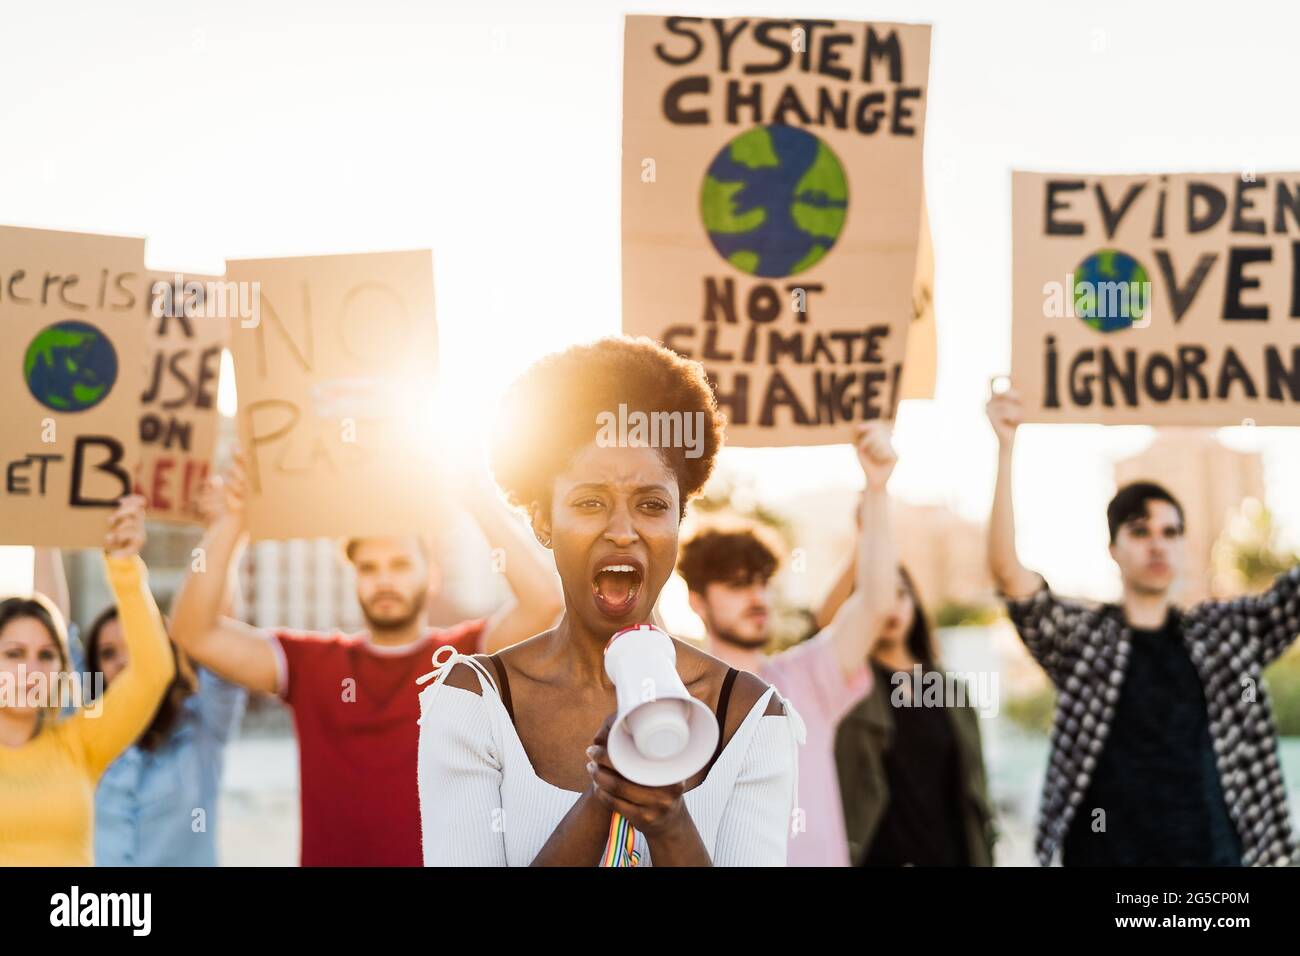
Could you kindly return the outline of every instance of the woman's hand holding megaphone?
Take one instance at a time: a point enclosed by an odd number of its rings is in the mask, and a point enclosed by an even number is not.
[[[628,781],[614,769],[607,750],[608,736],[618,714],[610,714],[601,726],[587,751],[589,759],[587,767],[592,779],[590,793],[611,811],[620,813],[648,839],[663,840],[679,836],[699,842],[699,836],[691,822],[684,803],[685,781],[663,786],[645,786]]]

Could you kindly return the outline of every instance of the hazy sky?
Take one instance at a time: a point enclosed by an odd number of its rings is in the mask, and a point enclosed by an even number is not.
[[[748,2],[384,2],[93,2],[10,5],[0,76],[6,149],[0,152],[0,223],[148,236],[150,267],[221,271],[224,258],[432,247],[446,380],[472,413],[486,416],[509,378],[540,353],[619,329],[619,175],[622,13],[869,17],[934,25],[926,143],[927,188],[936,252],[940,374],[936,401],[905,405],[898,424],[896,494],[914,501],[945,501],[968,517],[983,517],[991,494],[995,446],[981,410],[989,379],[1009,367],[1010,169],[1117,171],[1300,169],[1300,128],[1279,109],[1296,87],[1292,46],[1300,30],[1300,9],[1277,6],[1249,17],[1194,3]],[[1110,460],[1146,446],[1150,430],[1035,426],[1022,436],[1017,475],[1024,557],[1060,586],[1102,594],[1111,586],[1101,508],[1112,489]],[[758,474],[763,492],[776,496],[861,481],[849,448],[729,453],[729,465]],[[1273,504],[1293,541],[1300,537],[1300,494],[1283,501],[1281,487],[1300,488],[1300,434],[1294,429],[1238,430],[1230,443],[1264,451]]]

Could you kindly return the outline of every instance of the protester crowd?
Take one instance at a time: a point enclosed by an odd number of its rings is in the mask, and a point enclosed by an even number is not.
[[[304,866],[603,865],[611,856],[611,822],[624,821],[628,856],[636,865],[991,866],[998,826],[987,791],[979,717],[969,700],[915,698],[915,674],[945,674],[922,596],[898,558],[887,487],[896,459],[888,423],[859,425],[854,442],[863,477],[853,547],[822,605],[808,611],[805,639],[773,654],[773,580],[785,557],[781,543],[756,524],[711,516],[683,538],[683,522],[726,440],[725,424],[701,367],[648,340],[621,337],[573,347],[534,364],[507,393],[490,464],[497,486],[465,480],[458,497],[496,553],[513,597],[490,618],[431,628],[428,609],[442,579],[432,544],[440,529],[340,541],[339,556],[353,567],[365,631],[349,634],[256,629],[227,614],[246,533],[247,484],[239,455],[208,496],[202,566],[189,572],[165,622],[154,602],[140,553],[146,527],[143,501],[125,497],[105,524],[104,567],[114,599],[75,642],[69,639],[67,589],[57,552],[37,549],[35,594],[0,602],[0,864],[215,866],[222,759],[250,693],[278,696],[293,713],[301,764],[301,861]],[[1017,632],[1058,693],[1035,846],[1042,865],[1254,865],[1287,863],[1295,853],[1268,695],[1247,691],[1300,633],[1300,566],[1282,574],[1264,594],[1179,608],[1171,595],[1185,559],[1185,516],[1176,498],[1153,480],[1120,487],[1104,515],[1123,593],[1115,604],[1092,605],[1058,595],[1017,557],[1011,472],[1021,401],[1013,388],[988,400],[1000,456],[987,543],[989,566]],[[718,742],[709,762],[690,778],[658,786],[634,783],[616,770],[609,743],[619,702],[601,659],[613,634],[659,620],[655,604],[676,571],[707,634],[702,643],[673,639],[676,671],[688,693],[716,718]],[[622,409],[705,415],[704,450],[598,440],[600,413]],[[84,671],[95,678],[70,701],[62,677]]]

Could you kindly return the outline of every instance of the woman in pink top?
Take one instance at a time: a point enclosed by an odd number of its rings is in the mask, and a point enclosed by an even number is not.
[[[682,547],[678,568],[688,587],[692,607],[705,623],[710,653],[731,665],[755,673],[776,687],[795,707],[806,725],[806,742],[800,751],[799,788],[786,861],[793,866],[848,866],[849,853],[834,753],[836,725],[872,687],[867,656],[893,606],[897,561],[889,518],[886,486],[896,461],[887,424],[875,423],[860,426],[854,443],[867,484],[859,506],[859,527],[851,570],[843,576],[828,600],[836,606],[833,616],[818,616],[823,628],[813,638],[771,657],[762,653],[770,638],[770,582],[779,562],[779,545],[767,543],[757,527],[705,527]]]

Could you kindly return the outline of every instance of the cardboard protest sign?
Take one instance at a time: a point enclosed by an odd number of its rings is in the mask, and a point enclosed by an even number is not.
[[[935,262],[928,216],[923,203],[922,226],[917,253],[917,261],[913,292],[913,320],[908,329],[899,400],[933,399],[937,380],[937,331],[934,306]]]
[[[226,280],[252,284],[259,307],[253,321],[230,322],[230,337],[239,403],[238,432],[248,463],[249,498],[246,506],[250,532],[254,539],[423,533],[436,518],[432,480],[433,436],[422,425],[430,411],[438,361],[431,255],[427,250],[391,253],[229,261]]]
[[[1300,173],[1123,175],[1017,173],[1013,174],[1013,380],[1026,401],[1026,421],[1205,426],[1300,424]]]
[[[137,421],[144,371],[146,325],[142,317],[144,240],[0,226],[0,322],[7,348],[6,374],[0,376],[0,405],[3,409],[0,455],[4,470],[0,514],[0,543],[76,547],[103,546],[109,515],[120,497],[131,493],[131,478],[138,456]]]
[[[929,57],[928,26],[842,21],[629,16],[625,31],[622,221],[623,331],[648,336],[704,365],[728,420],[727,441],[734,445],[825,444],[849,440],[854,423],[893,416],[900,396],[900,375],[911,318],[922,200],[922,158]]]
[[[175,523],[203,523],[199,508],[203,486],[210,474],[220,426],[217,398],[221,357],[228,331],[227,282],[219,276],[149,272],[146,317],[149,333],[149,354],[139,422],[141,457],[135,480],[136,490],[147,498],[149,518]]]

